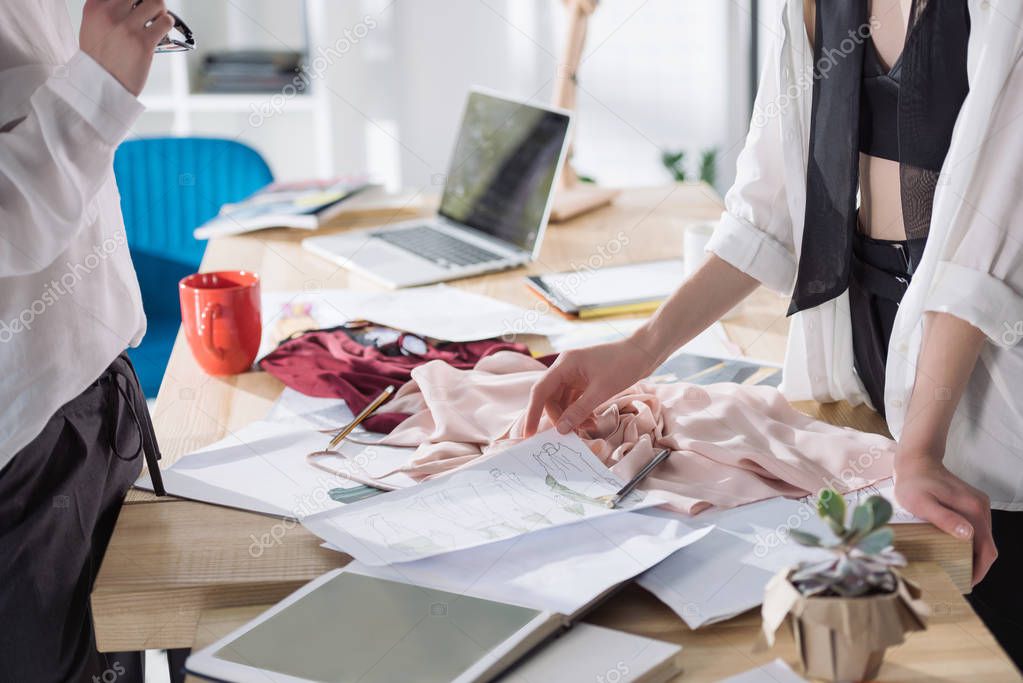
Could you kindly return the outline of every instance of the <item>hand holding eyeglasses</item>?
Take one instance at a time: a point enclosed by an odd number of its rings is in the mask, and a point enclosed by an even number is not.
[[[141,91],[148,77],[154,53],[192,49],[195,43],[186,26],[172,13],[167,10],[165,0],[87,0],[84,6],[79,42],[80,48],[118,80],[128,91],[137,96]],[[168,34],[175,29],[181,32],[183,39],[171,38]]]

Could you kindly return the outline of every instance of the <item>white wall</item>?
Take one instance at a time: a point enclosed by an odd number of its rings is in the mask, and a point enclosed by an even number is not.
[[[718,185],[725,188],[734,175],[734,158],[748,123],[747,75],[748,17],[733,3],[710,0],[606,0],[592,17],[580,80],[576,137],[576,165],[579,171],[610,185],[636,185],[665,182],[669,177],[659,161],[664,148],[688,148],[694,166],[699,149],[718,147],[722,153]],[[440,3],[411,0],[399,0],[389,7],[395,20],[387,36],[370,35],[370,40],[385,40],[391,52],[388,62],[380,66],[393,103],[390,111],[400,132],[403,181],[422,186],[446,163],[466,89],[475,83],[539,102],[550,101],[566,21],[561,2],[552,0],[446,0],[443,13],[436,10]]]
[[[395,186],[434,189],[445,171],[467,88],[480,85],[542,103],[549,102],[566,19],[560,0],[326,0],[324,25],[315,27],[324,46],[338,48],[317,83],[329,97],[334,166],[338,173],[369,171]],[[718,147],[721,153],[718,187],[726,188],[734,173],[734,159],[748,124],[748,3],[708,0],[604,0],[592,18],[580,80],[575,161],[578,170],[607,185],[633,185],[666,182],[670,178],[658,159],[663,148],[687,148],[694,166],[699,149]],[[171,3],[194,29],[201,47],[298,48],[304,43],[296,0],[179,0]],[[196,115],[192,127],[199,133],[238,137],[263,151],[279,177],[315,176],[313,124],[309,114],[291,112],[252,130],[246,113]],[[168,114],[146,113],[137,128],[142,135],[167,131]],[[166,56],[158,56],[150,91],[166,90]],[[362,38],[352,39],[353,30],[371,25]],[[80,6],[82,0],[68,0],[70,6]]]

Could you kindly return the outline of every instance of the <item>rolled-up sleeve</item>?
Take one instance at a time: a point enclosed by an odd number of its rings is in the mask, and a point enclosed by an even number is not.
[[[0,164],[0,277],[37,272],[48,266],[67,248],[84,224],[88,207],[110,172],[114,151],[142,110],[140,102],[110,74],[86,54],[78,52],[33,93],[25,117],[19,121],[0,123]]]
[[[961,200],[961,207],[953,230],[939,261],[934,279],[925,299],[925,310],[951,314],[977,327],[995,344],[1008,348],[1023,339],[1023,137],[1018,130],[1023,121],[1023,67],[1018,59],[1007,81],[992,117],[990,131],[981,149],[976,171]]]
[[[796,258],[793,246],[792,224],[787,201],[784,173],[782,119],[783,100],[780,94],[780,70],[785,31],[782,12],[774,32],[776,36],[767,52],[754,107],[754,112],[743,150],[738,157],[735,182],[725,195],[725,210],[706,249],[773,290],[785,294],[790,293],[796,274]],[[793,101],[786,106],[797,106]]]

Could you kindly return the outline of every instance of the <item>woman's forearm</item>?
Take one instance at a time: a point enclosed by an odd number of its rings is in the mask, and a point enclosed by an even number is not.
[[[945,467],[943,463],[951,420],[971,375],[985,340],[984,334],[962,319],[946,313],[926,313],[924,317],[924,336],[918,361],[915,383],[895,458],[895,497],[908,511],[960,539],[973,539],[973,584],[980,582],[997,556],[991,525],[990,501],[984,493],[963,481]],[[983,453],[974,453],[971,457],[983,457]]]
[[[656,362],[653,367],[659,366],[677,349],[715,322],[756,289],[758,281],[734,267],[714,254],[709,254],[696,272],[684,282],[644,325],[635,332],[631,340],[641,346]]]
[[[906,417],[899,450],[909,457],[923,457],[942,458],[951,421],[977,360],[985,338],[981,331],[959,318],[949,314],[929,312],[925,314],[923,341],[917,365],[916,378]]]

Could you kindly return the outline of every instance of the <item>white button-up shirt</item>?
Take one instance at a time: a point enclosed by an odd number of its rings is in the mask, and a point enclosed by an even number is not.
[[[143,108],[135,98],[91,58],[79,51],[64,0],[5,0],[0,3],[0,293],[0,456],[0,469],[39,434],[55,410],[91,385],[124,348],[138,343],[146,331],[137,279],[129,255],[112,168],[113,153]]]
[[[1011,389],[1023,387],[1023,280],[1023,110],[1023,4],[1016,0],[970,0],[971,32],[968,49],[969,93],[961,110],[937,188],[926,249],[895,319],[886,369],[885,408],[890,429],[897,439],[905,424],[922,338],[925,311],[953,314],[983,331],[988,339],[951,426],[944,463],[961,478],[988,493],[994,508],[1023,511],[1023,392]],[[789,0],[772,26],[775,37],[767,56],[746,145],[738,160],[736,182],[725,197],[726,210],[707,249],[772,289],[789,296],[795,283],[797,259],[815,257],[801,254],[813,82],[813,52],[806,35],[802,0]],[[848,401],[854,404],[869,401],[854,369],[850,315],[847,295],[792,316],[782,389],[791,400]]]

